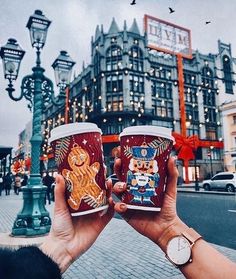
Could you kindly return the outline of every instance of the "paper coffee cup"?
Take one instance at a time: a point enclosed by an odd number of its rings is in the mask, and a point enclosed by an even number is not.
[[[66,185],[66,199],[72,216],[78,216],[106,209],[108,207],[107,196],[107,192],[105,184],[105,170],[101,134],[101,130],[93,123],[84,122],[82,123],[73,123],[60,126],[51,131],[51,136],[49,140],[54,151],[54,157],[59,173],[63,175]]]
[[[122,171],[122,181],[127,183],[127,190],[122,197],[122,202],[126,203],[128,208],[133,209],[155,211],[160,211],[162,206],[167,179],[167,163],[174,143],[174,139],[171,135],[171,129],[163,127],[146,125],[147,126],[134,126],[126,128],[123,131],[120,135]]]

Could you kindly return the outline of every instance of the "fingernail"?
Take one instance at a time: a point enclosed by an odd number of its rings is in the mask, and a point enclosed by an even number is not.
[[[108,209],[109,208],[104,209],[106,210],[101,211],[99,215],[100,215],[101,218],[103,216],[107,213]]]
[[[177,163],[177,161],[178,157],[176,156],[174,156],[174,160],[175,166]]]
[[[121,203],[120,205],[120,209],[122,209],[122,210],[127,208],[126,204],[125,203]]]
[[[124,184],[125,186],[124,182],[122,185],[121,182],[118,186],[119,189],[124,189]]]

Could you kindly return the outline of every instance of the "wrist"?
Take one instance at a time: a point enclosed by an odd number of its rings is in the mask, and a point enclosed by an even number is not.
[[[175,220],[163,230],[161,234],[158,238],[156,242],[159,247],[160,247],[163,252],[166,252],[167,245],[169,238],[169,234],[175,232],[176,235],[180,234],[189,228],[188,227],[183,221],[181,221],[177,216],[176,220]]]
[[[73,259],[71,255],[68,252],[66,248],[66,244],[62,241],[59,241],[57,238],[56,240],[54,239],[49,235],[46,239],[44,243],[39,247],[43,253],[50,257],[58,266],[61,272],[61,274],[65,272],[65,271],[70,265],[73,261]]]

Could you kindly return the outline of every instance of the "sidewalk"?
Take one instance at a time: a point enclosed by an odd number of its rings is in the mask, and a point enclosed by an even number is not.
[[[113,218],[98,238],[94,245],[83,255],[76,261],[71,266],[64,274],[64,279],[104,279],[133,278],[142,279],[149,278],[162,279],[166,278],[179,279],[185,278],[181,274],[179,270],[172,266],[165,257],[162,251],[148,239],[139,234],[134,230],[123,220]],[[0,197],[0,233],[9,233],[16,215],[22,207],[22,195],[17,196],[13,195]],[[236,261],[236,250],[214,245],[219,250],[231,259]],[[53,204],[47,207],[51,214],[53,210]]]

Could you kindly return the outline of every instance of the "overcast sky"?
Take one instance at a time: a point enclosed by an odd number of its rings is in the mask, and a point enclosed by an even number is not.
[[[76,63],[74,69],[76,74],[80,73],[83,61],[88,65],[90,62],[90,46],[91,36],[94,36],[96,26],[103,24],[104,32],[108,32],[113,16],[122,31],[125,19],[129,28],[136,17],[141,33],[143,30],[143,15],[147,14],[176,24],[182,26],[191,30],[192,38],[192,48],[196,49],[205,54],[217,52],[217,43],[218,39],[225,43],[231,43],[233,56],[236,56],[236,30],[235,32],[236,20],[235,14],[236,8],[236,1],[228,0],[136,0],[136,5],[130,6],[131,0],[10,0],[0,0],[0,47],[6,44],[8,38],[15,38],[26,53],[21,65],[19,76],[15,86],[16,90],[19,94],[21,80],[26,75],[32,73],[32,68],[35,64],[35,52],[31,47],[28,29],[25,27],[29,17],[37,9],[42,10],[45,16],[52,21],[49,29],[46,43],[41,56],[42,65],[46,70],[45,75],[54,81],[54,73],[51,65],[61,50],[66,50]],[[0,60],[0,145],[16,147],[18,143],[18,136],[32,116],[27,107],[27,103],[23,100],[19,102],[14,102],[9,98],[5,89],[7,85],[7,81],[3,77],[3,70],[2,63]],[[171,7],[176,11],[170,15],[168,7]],[[212,21],[207,26],[204,21]]]

